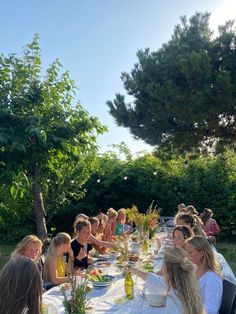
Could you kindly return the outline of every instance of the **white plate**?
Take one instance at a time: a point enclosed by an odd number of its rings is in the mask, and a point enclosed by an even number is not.
[[[101,281],[91,281],[91,283],[92,283],[94,287],[105,287],[111,285],[114,280],[114,276],[106,275],[103,276],[111,280],[107,281],[103,281],[105,282]]]

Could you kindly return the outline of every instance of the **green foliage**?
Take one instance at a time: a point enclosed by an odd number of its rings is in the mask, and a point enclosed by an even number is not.
[[[9,190],[3,185],[0,189],[0,237],[2,241],[11,243],[15,243],[20,240],[28,234],[35,234],[36,232],[35,219],[31,210],[32,204],[32,200],[29,193],[30,192],[26,192],[22,198],[18,197],[16,199],[11,197]]]
[[[138,62],[129,73],[122,73],[121,77],[128,95],[132,95],[132,103],[125,103],[125,96],[117,94],[115,100],[107,102],[111,114],[115,119],[118,125],[127,127],[136,138],[140,138],[152,145],[185,151],[190,151],[194,149],[207,149],[211,148],[221,152],[227,145],[235,143],[235,133],[236,113],[235,109],[236,71],[236,33],[232,22],[228,22],[220,28],[218,37],[214,37],[209,27],[209,14],[197,13],[187,21],[186,17],[182,17],[180,23],[175,28],[171,40],[163,45],[159,50],[152,52],[147,49],[137,52]]]
[[[61,63],[57,60],[48,67],[45,76],[41,72],[41,58],[37,34],[32,42],[24,50],[20,58],[14,54],[7,56],[0,55],[0,84],[1,88],[0,101],[0,181],[11,193],[12,197],[16,200],[26,197],[29,201],[27,205],[27,211],[32,209],[34,203],[35,220],[37,224],[37,231],[44,232],[45,208],[49,220],[66,203],[70,203],[77,200],[84,195],[84,191],[82,187],[96,166],[97,145],[96,140],[97,135],[103,133],[106,129],[95,117],[91,117],[85,109],[79,104],[74,103],[77,88],[74,82],[70,77],[68,72],[61,73]],[[4,203],[9,209],[11,200],[5,198]],[[44,206],[42,194],[46,200]]]
[[[233,234],[226,231],[235,228],[236,222],[236,202],[235,198],[236,190],[236,158],[233,152],[229,151],[221,156],[207,156],[193,157],[190,155],[185,158],[174,156],[166,160],[147,154],[127,161],[119,159],[117,154],[109,152],[100,157],[99,167],[96,174],[92,175],[86,186],[87,192],[86,196],[78,202],[77,208],[77,212],[83,212],[89,215],[96,215],[101,208],[105,213],[110,206],[118,209],[122,207],[129,208],[135,203],[142,213],[152,201],[161,209],[161,215],[168,216],[176,214],[178,203],[192,204],[201,212],[206,207],[211,208],[222,229],[221,235],[225,235],[232,240]],[[97,178],[100,178],[100,183],[97,182]],[[124,176],[127,176],[127,180],[124,180]]]
[[[63,306],[64,304],[65,313],[68,314],[86,314],[87,302],[87,295],[86,290],[87,282],[85,282],[80,285],[76,285],[76,278],[74,283],[72,278],[71,287],[72,285],[71,292],[70,291],[71,296],[68,298],[66,291],[62,285],[61,291],[64,297]]]

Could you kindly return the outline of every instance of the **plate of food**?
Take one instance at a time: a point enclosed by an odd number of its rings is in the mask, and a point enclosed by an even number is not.
[[[111,285],[111,284],[114,280],[114,276],[108,275],[104,275],[100,269],[93,269],[86,275],[87,279],[91,282],[94,287],[103,287]]]
[[[105,287],[111,285],[114,280],[114,276],[108,275],[103,275],[100,277],[102,278],[97,281],[91,281],[91,283],[92,283],[94,287]]]
[[[111,266],[111,263],[107,261],[97,261],[99,262],[95,262],[94,265],[95,267],[102,268]]]

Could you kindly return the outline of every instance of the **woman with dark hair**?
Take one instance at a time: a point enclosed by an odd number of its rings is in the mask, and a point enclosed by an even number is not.
[[[4,267],[1,271],[0,276],[0,313],[5,314],[41,314],[40,306],[42,290],[41,283],[41,278],[36,263],[32,261],[32,259],[20,255],[11,259]]]
[[[196,235],[200,235],[206,237],[206,235],[203,229],[203,224],[201,220],[197,215],[193,215],[189,213],[179,213],[175,218],[176,225],[185,225],[192,229],[193,233]]]
[[[75,269],[79,268],[87,268],[89,264],[93,264],[93,258],[89,256],[89,252],[91,248],[91,246],[97,245],[101,247],[104,247],[111,248],[115,246],[115,243],[103,241],[98,240],[92,233],[91,230],[91,225],[90,221],[81,219],[80,219],[75,223],[74,228],[75,228],[76,238],[71,241],[71,248],[73,252],[74,262],[74,267]]]
[[[172,236],[172,240],[173,246],[176,246],[181,247],[185,249],[185,240],[193,236],[194,234],[191,229],[188,226],[182,225],[178,226],[177,226],[173,229]]]

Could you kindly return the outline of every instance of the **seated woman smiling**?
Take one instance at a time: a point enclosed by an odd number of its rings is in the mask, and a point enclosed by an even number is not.
[[[18,243],[15,249],[12,253],[11,256],[12,258],[21,255],[30,258],[37,264],[41,277],[42,279],[43,263],[43,262],[41,258],[42,248],[42,243],[40,239],[37,236],[33,235],[27,235],[26,237],[22,239],[22,241]]]

